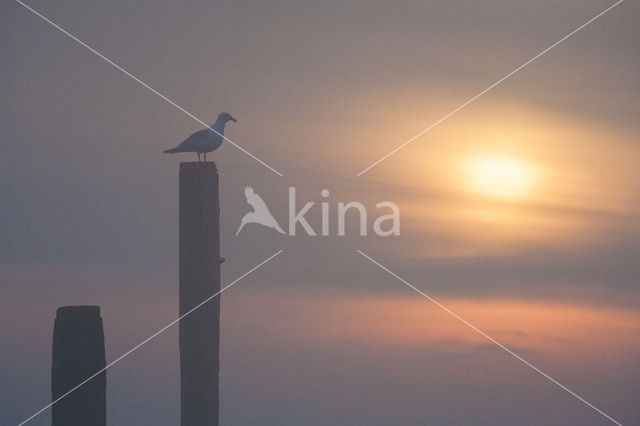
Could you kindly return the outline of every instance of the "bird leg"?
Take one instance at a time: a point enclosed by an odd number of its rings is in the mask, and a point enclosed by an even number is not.
[[[197,153],[198,162],[200,162],[200,153]]]

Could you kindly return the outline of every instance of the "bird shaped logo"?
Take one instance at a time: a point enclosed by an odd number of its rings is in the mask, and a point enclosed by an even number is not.
[[[278,224],[274,217],[273,217],[264,201],[253,189],[254,188],[247,186],[249,187],[245,187],[245,196],[247,202],[254,210],[245,214],[236,233],[238,235],[245,225],[251,223],[255,223],[274,229],[283,235],[285,233]]]

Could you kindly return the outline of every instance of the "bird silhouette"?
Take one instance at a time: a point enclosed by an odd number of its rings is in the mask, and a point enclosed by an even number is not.
[[[230,113],[224,112],[220,113],[215,123],[210,127],[194,133],[174,148],[168,149],[162,152],[168,153],[195,152],[200,162],[200,155],[204,153],[204,160],[205,162],[207,153],[217,149],[222,144],[225,125],[228,121],[238,122]]]
[[[267,206],[261,197],[249,186],[245,188],[245,195],[247,202],[254,210],[246,214],[245,214],[236,233],[236,236],[247,223],[257,223],[270,228],[274,229],[283,235],[285,233],[280,227],[273,216],[271,214]]]

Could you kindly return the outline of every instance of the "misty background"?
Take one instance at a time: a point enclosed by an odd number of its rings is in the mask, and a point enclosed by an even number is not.
[[[640,248],[639,95],[638,4],[625,2],[415,142],[358,178],[355,174],[610,5],[607,1],[481,2],[219,2],[29,1],[31,6],[203,120],[212,123],[219,112],[228,110],[239,122],[227,125],[225,135],[284,174],[281,178],[226,142],[211,155],[220,173],[223,286],[281,248],[284,253],[222,294],[221,424],[425,424],[569,424],[607,424],[603,417],[487,342],[355,252],[359,248],[430,295],[448,301],[452,309],[621,422],[638,422],[640,331]],[[195,155],[161,155],[202,126],[14,2],[0,5],[0,96],[2,100],[0,160],[0,288],[0,423],[17,424],[50,401],[51,332],[58,305],[100,304],[104,324],[108,362],[177,317],[177,174],[179,161],[193,161]],[[177,424],[179,416],[177,328],[171,329],[107,371],[109,424]],[[289,237],[255,226],[234,235],[247,206],[242,190],[248,184],[262,196],[281,225],[287,227],[288,186],[296,186],[299,202],[316,201],[308,220],[320,231],[320,191],[327,187],[335,221],[337,201],[360,200],[368,206],[370,228],[380,200],[396,201],[402,211],[400,238],[358,237],[356,221],[347,223],[347,237]],[[545,170],[542,188],[528,200],[496,200],[471,194],[460,184],[462,159],[480,149],[525,156]],[[50,424],[48,411],[31,424]]]

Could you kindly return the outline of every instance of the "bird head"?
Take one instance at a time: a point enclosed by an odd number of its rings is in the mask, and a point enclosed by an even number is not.
[[[221,112],[223,113],[220,113],[217,119],[218,122],[227,123],[225,122],[229,121],[237,122],[237,120],[230,114],[226,112]]]

